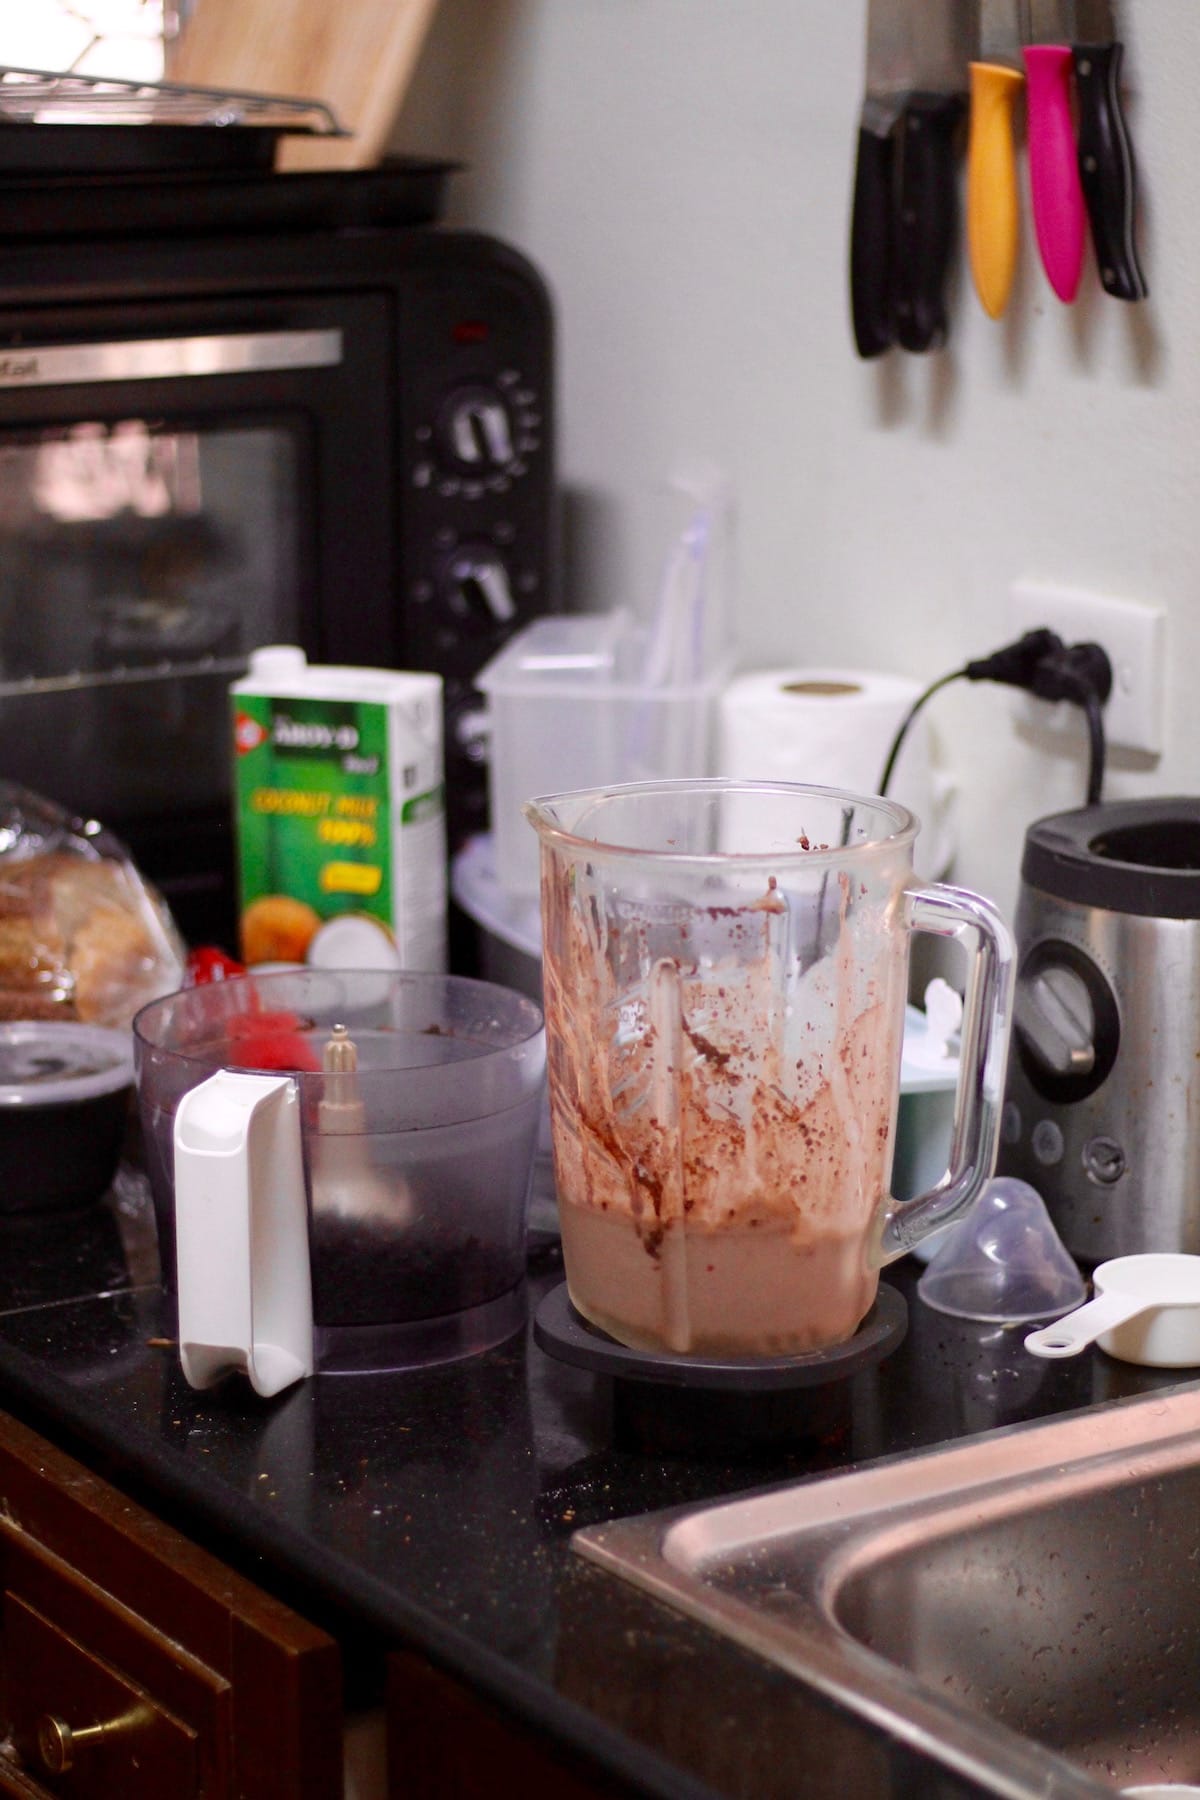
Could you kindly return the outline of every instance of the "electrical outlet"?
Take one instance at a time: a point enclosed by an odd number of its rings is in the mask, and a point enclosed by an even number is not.
[[[1029,630],[1047,626],[1067,643],[1096,642],[1106,650],[1113,667],[1113,688],[1104,712],[1107,745],[1158,755],[1163,751],[1166,614],[1162,608],[1034,582],[1019,582],[1010,590],[1009,635],[1014,639]],[[1022,695],[1019,716],[1046,719],[1047,704]]]

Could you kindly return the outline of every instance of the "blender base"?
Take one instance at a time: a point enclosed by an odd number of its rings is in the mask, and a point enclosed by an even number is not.
[[[550,1356],[612,1379],[614,1439],[624,1447],[661,1453],[732,1455],[751,1453],[768,1445],[821,1439],[837,1426],[848,1403],[848,1379],[882,1360],[905,1339],[909,1314],[902,1294],[881,1282],[873,1308],[852,1338],[831,1348],[785,1357],[753,1358],[694,1357],[631,1348],[620,1344],[585,1320],[571,1304],[565,1280],[544,1297],[535,1314],[533,1330],[536,1343]]]

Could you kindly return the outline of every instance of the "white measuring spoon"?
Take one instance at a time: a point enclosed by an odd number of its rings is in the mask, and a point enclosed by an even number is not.
[[[1095,1298],[1065,1317],[1028,1335],[1023,1342],[1030,1353],[1046,1359],[1074,1356],[1094,1342],[1119,1359],[1149,1366],[1184,1367],[1200,1366],[1200,1256],[1169,1253],[1154,1253],[1117,1258],[1099,1265],[1094,1272]]]

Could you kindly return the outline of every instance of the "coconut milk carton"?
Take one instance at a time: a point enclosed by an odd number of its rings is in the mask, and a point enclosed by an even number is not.
[[[308,664],[303,649],[276,645],[253,653],[248,674],[230,687],[242,958],[247,964],[307,962],[316,966],[442,970],[446,960],[446,848],[440,675]]]

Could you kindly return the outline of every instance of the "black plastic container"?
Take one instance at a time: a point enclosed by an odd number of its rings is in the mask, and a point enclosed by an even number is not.
[[[24,1021],[0,1025],[0,1156],[4,1172],[0,1187],[0,1217],[79,1209],[95,1202],[106,1192],[116,1171],[128,1122],[133,1074],[132,1039],[127,1032],[69,1022]]]

